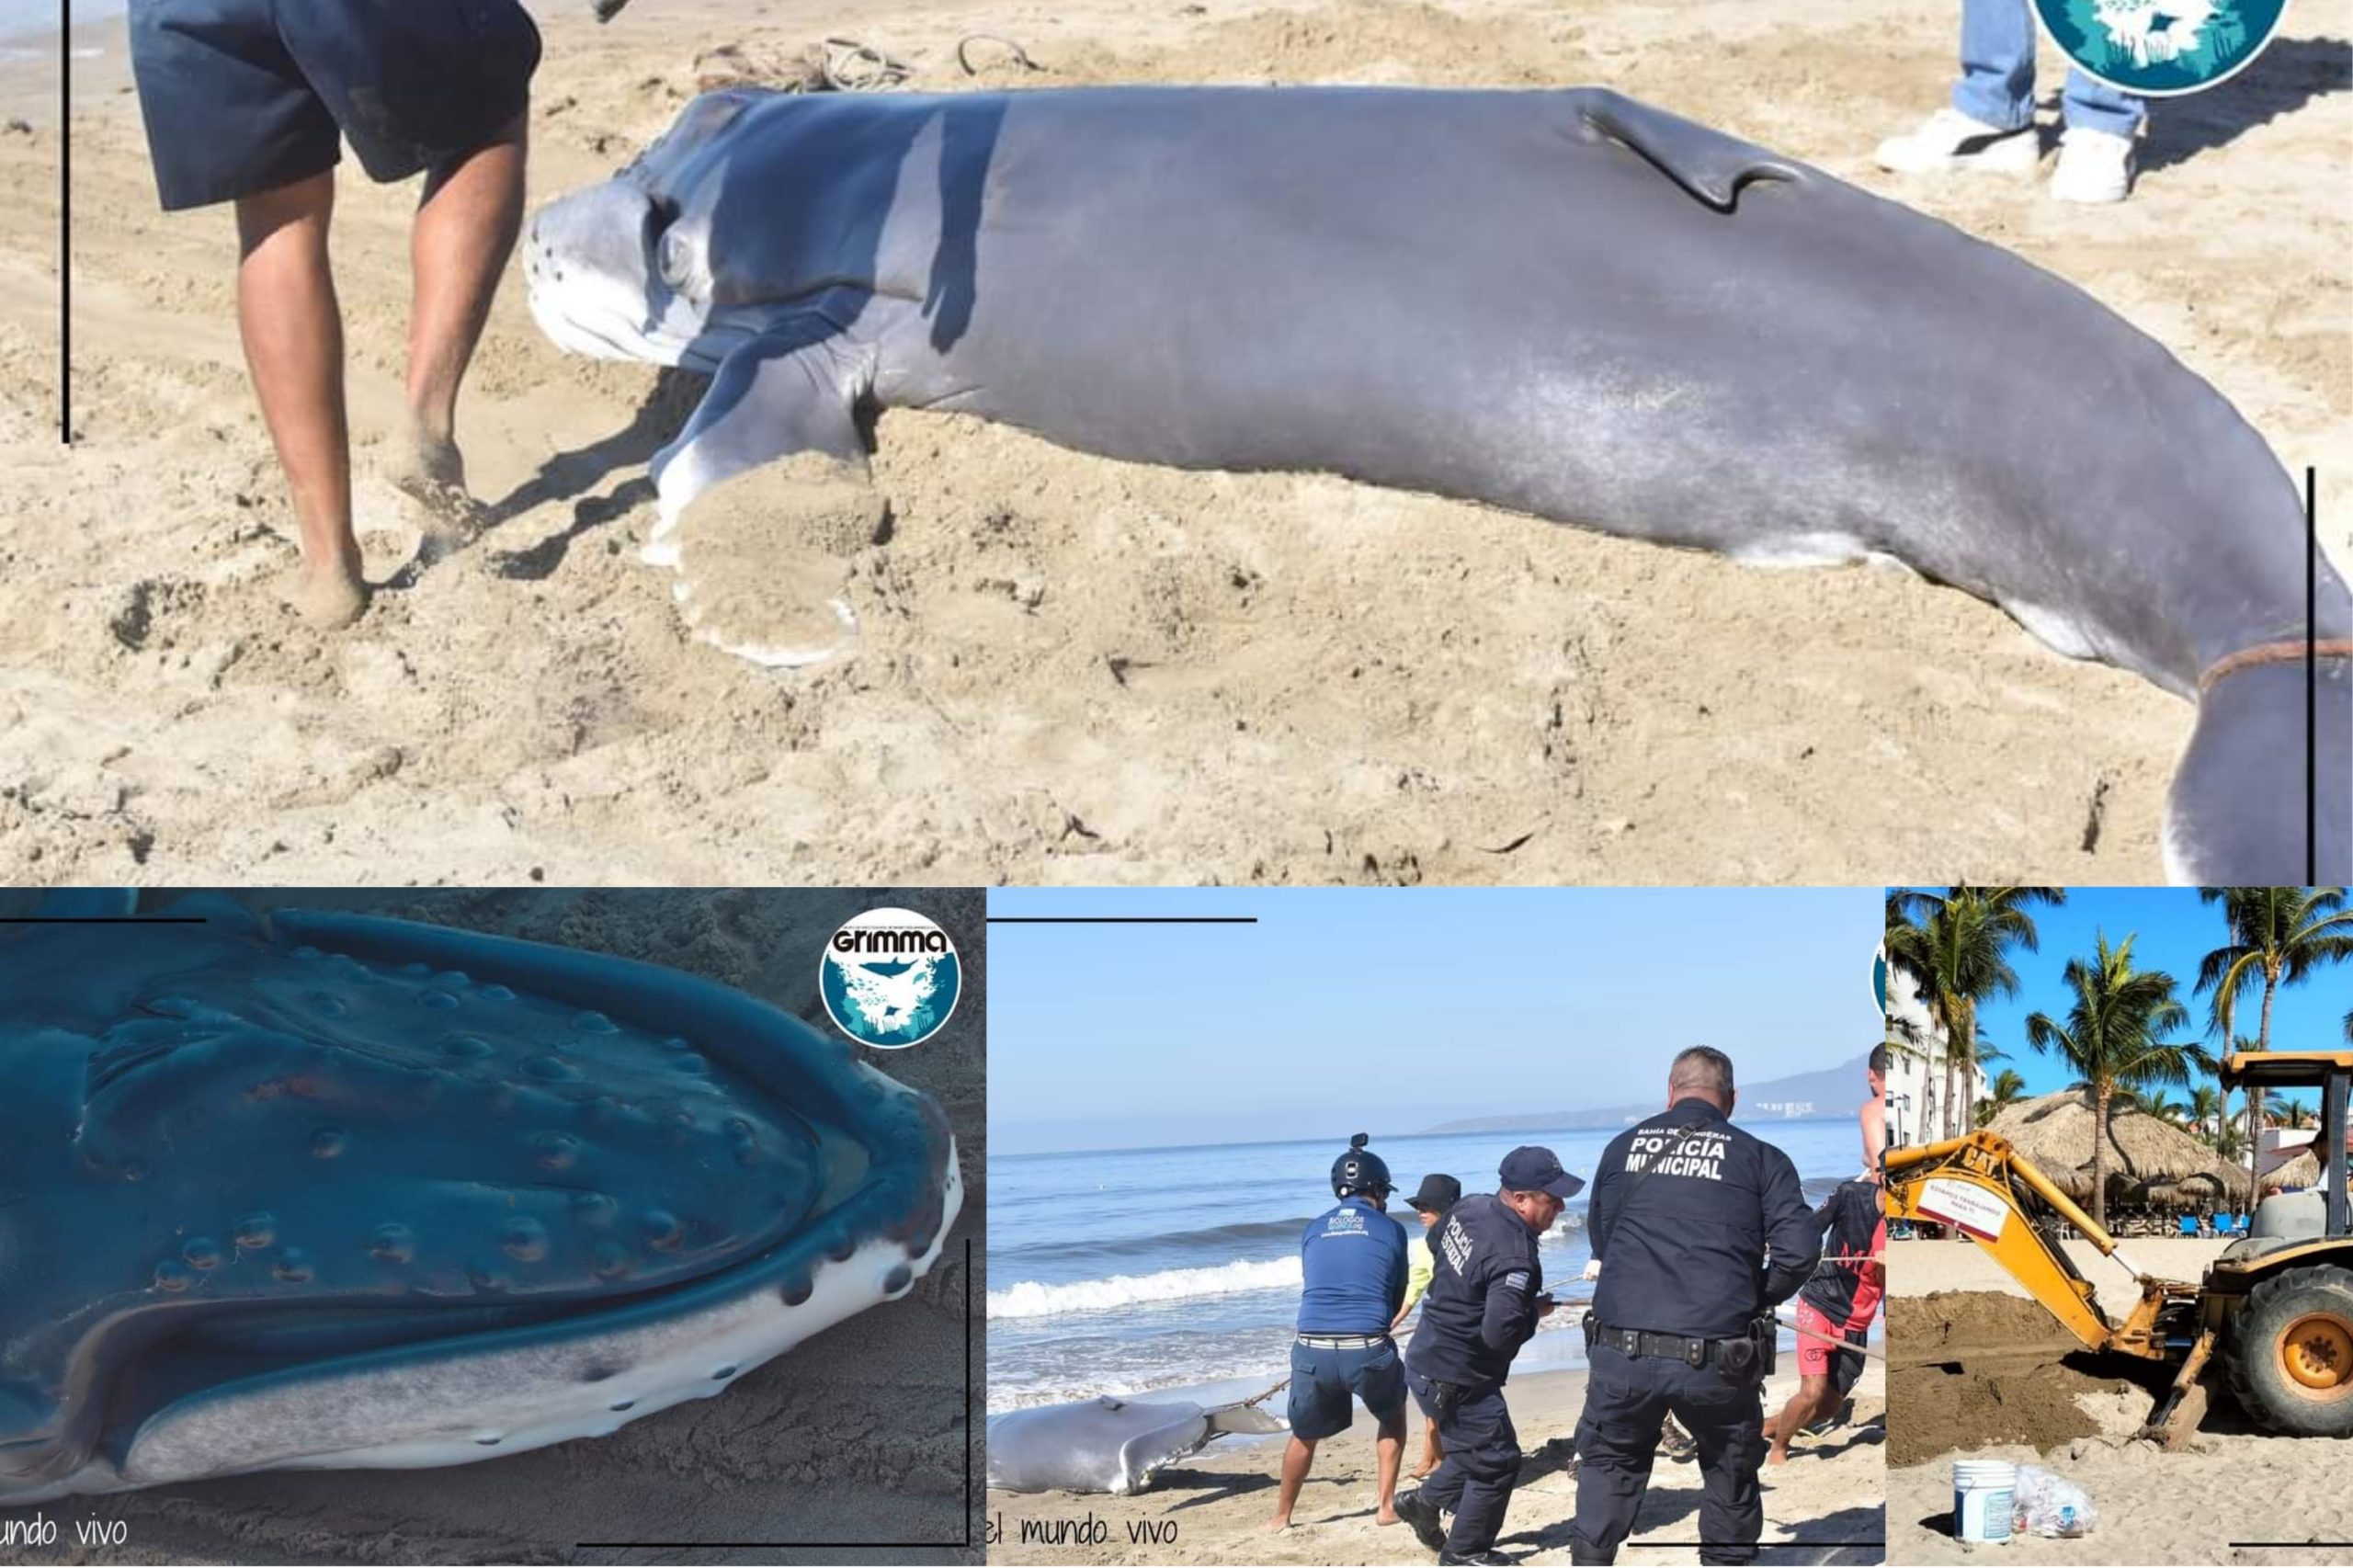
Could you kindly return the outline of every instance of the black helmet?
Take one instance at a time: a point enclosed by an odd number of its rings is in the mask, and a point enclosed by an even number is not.
[[[1349,1150],[1336,1160],[1332,1167],[1331,1181],[1335,1197],[1343,1198],[1360,1193],[1382,1201],[1394,1189],[1386,1163],[1367,1149],[1370,1135],[1358,1132],[1351,1138]]]

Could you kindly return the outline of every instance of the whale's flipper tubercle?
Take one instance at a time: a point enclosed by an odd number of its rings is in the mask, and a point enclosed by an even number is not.
[[[1582,114],[1587,126],[1635,152],[1699,200],[1721,211],[1734,211],[1740,189],[1756,180],[1805,183],[1810,176],[1804,166],[1781,157],[1762,147],[1617,94],[1602,90]]]

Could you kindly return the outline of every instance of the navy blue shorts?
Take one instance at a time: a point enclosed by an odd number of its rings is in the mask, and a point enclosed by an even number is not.
[[[1351,1395],[1360,1398],[1378,1421],[1402,1416],[1406,1396],[1403,1362],[1394,1343],[1387,1340],[1369,1348],[1317,1349],[1294,1340],[1287,1412],[1293,1436],[1315,1442],[1347,1429],[1352,1421]]]
[[[162,205],[168,211],[230,200],[315,176],[335,166],[347,139],[370,178],[392,182],[478,151],[523,111],[540,51],[540,31],[517,0],[130,0],[132,63]]]

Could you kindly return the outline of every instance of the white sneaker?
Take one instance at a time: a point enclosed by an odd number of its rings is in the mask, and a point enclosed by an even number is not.
[[[2115,203],[2126,199],[2131,184],[2134,147],[2131,137],[2081,128],[2065,130],[2048,192],[2053,199],[2083,203]]]
[[[2040,146],[2032,125],[2010,131],[1978,120],[1948,106],[1938,109],[1921,126],[1909,133],[1881,142],[1874,155],[1881,168],[1902,173],[1940,173],[1966,169],[2021,176],[2031,174],[2039,163]]]

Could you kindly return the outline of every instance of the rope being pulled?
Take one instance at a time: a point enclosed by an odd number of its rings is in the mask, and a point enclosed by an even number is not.
[[[2316,658],[2353,658],[2353,639],[2323,640],[2308,644],[2302,640],[2285,640],[2242,650],[2221,658],[2199,677],[2198,687],[2202,693],[2228,676],[2247,668],[2272,664],[2304,662],[2308,654]]]

